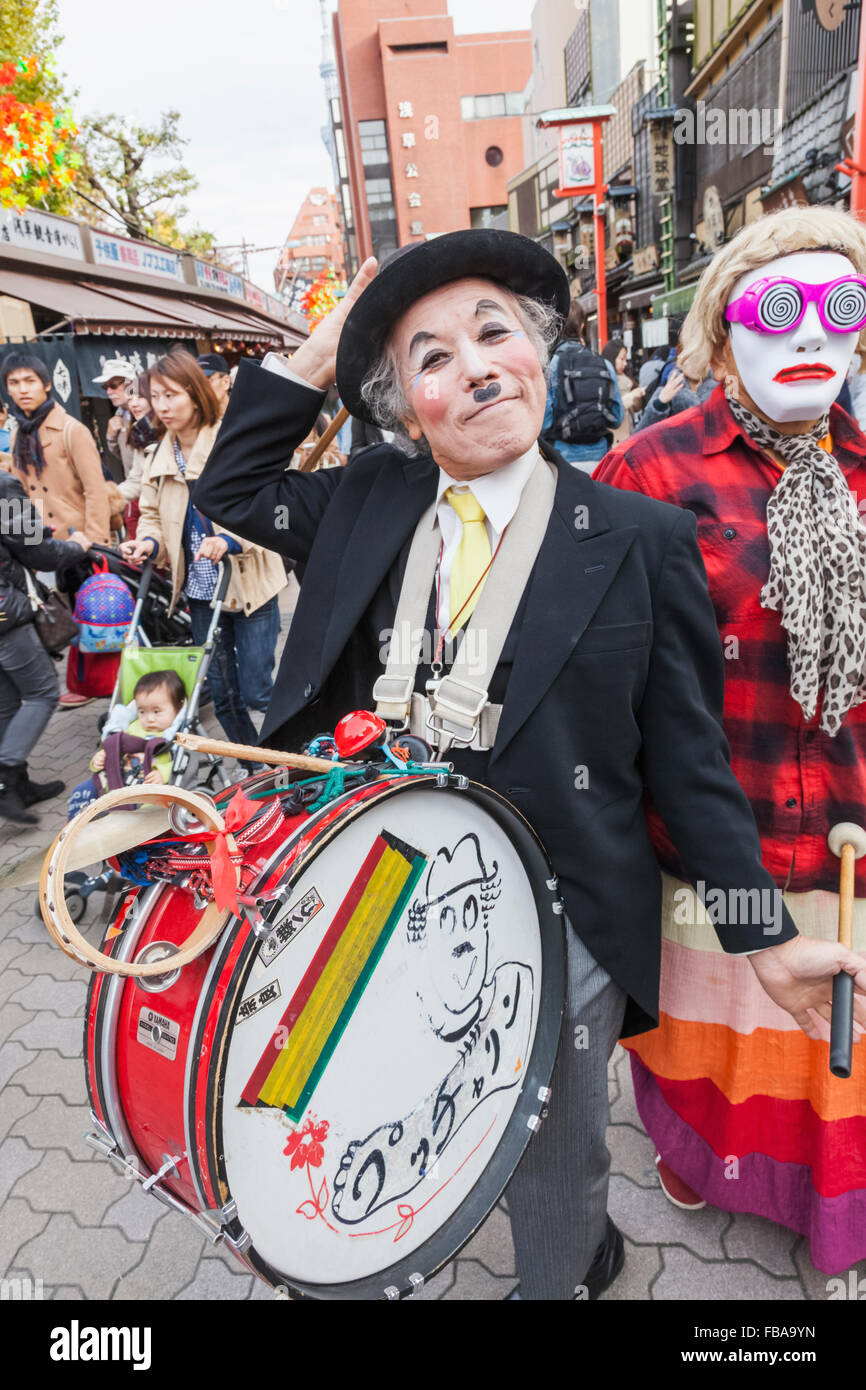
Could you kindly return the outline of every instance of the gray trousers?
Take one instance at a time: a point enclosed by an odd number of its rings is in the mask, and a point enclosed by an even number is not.
[[[19,765],[24,764],[56,708],[59,696],[59,684],[54,663],[46,652],[33,624],[28,622],[14,628],[8,633],[0,636],[0,764]]]
[[[605,1135],[609,1117],[607,1066],[619,1036],[627,995],[599,965],[567,922],[567,992],[560,1048],[551,1084],[552,1096],[540,1131],[534,1136],[505,1193],[510,1214],[522,1300],[566,1301],[573,1299],[605,1234],[610,1157]]]

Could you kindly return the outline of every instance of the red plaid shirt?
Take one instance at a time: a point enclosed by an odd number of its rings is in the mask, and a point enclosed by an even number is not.
[[[782,470],[769,456],[752,444],[734,420],[720,385],[706,402],[621,442],[599,465],[594,478],[621,488],[637,491],[693,511],[697,519],[698,535],[726,662],[724,722],[735,772],[752,805],[761,837],[763,862],[779,887],[799,892],[822,888],[838,892],[839,862],[827,847],[826,834],[837,821],[853,821],[866,826],[866,702],[848,713],[838,734],[833,739],[820,730],[820,701],[815,717],[808,722],[789,692],[786,637],[777,612],[760,607],[760,592],[770,570],[765,508]],[[831,448],[863,513],[866,509],[866,439],[843,409],[833,404],[830,414]],[[660,862],[673,873],[686,877],[657,812],[648,808],[650,830]],[[866,861],[857,864],[857,896],[866,896]]]

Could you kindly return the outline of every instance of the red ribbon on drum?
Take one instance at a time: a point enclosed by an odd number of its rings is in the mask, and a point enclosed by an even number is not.
[[[243,860],[245,840],[267,838],[284,818],[278,799],[263,813],[260,805],[247,799],[239,785],[223,813],[224,828],[218,832],[208,829],[197,832],[186,832],[184,838],[187,843],[204,843],[208,849],[210,876],[214,902],[221,911],[229,910],[236,916],[240,911],[238,896],[238,868]],[[201,860],[174,855],[168,861],[174,870],[202,870],[204,866]],[[229,851],[226,841],[228,835],[234,835],[238,848],[233,854]],[[244,836],[244,828],[249,826],[251,830]],[[166,842],[153,840],[154,845]]]
[[[224,815],[225,829],[214,836],[207,836],[214,901],[221,910],[230,910],[235,915],[239,915],[240,909],[237,897],[238,879],[234,862],[226,844],[226,836],[243,828],[261,810],[256,804],[248,800],[239,786],[227,806]]]

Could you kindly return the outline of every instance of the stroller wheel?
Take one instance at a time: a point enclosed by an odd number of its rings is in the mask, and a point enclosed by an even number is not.
[[[80,894],[74,891],[66,894],[66,906],[72,921],[77,924],[83,916],[86,908],[86,899]],[[41,910],[38,897],[34,903],[34,917],[41,918]]]
[[[87,895],[76,891],[72,885],[79,886],[84,885],[87,881],[87,874],[79,870],[75,870],[66,875],[66,882],[70,886],[65,896],[66,904],[72,921],[76,923],[81,919],[85,911]],[[34,914],[37,918],[42,916],[38,896],[34,904]]]
[[[72,921],[77,924],[83,916],[86,908],[86,899],[80,894],[76,892],[71,892],[66,895],[66,906]]]

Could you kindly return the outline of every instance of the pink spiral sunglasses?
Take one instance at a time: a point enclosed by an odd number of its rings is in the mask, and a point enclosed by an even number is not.
[[[866,324],[866,276],[845,276],[822,284],[807,283],[786,277],[771,277],[757,280],[738,298],[727,306],[725,316],[728,322],[738,322],[758,333],[782,333],[791,331],[801,322],[810,303],[816,303],[820,321],[826,330],[836,333],[856,332]]]

